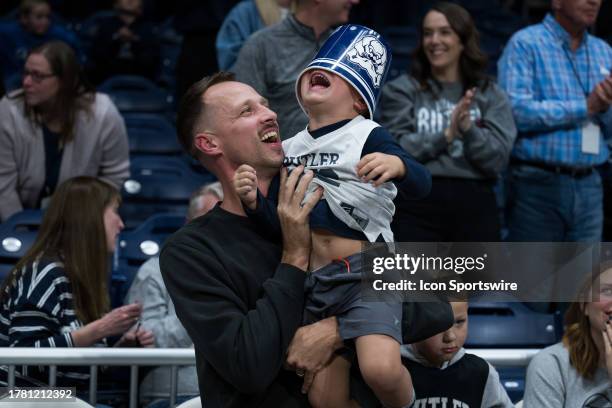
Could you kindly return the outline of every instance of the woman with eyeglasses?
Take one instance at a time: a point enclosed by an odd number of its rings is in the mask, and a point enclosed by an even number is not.
[[[0,102],[0,221],[4,221],[15,213],[27,208],[44,208],[58,184],[72,177],[85,175],[103,178],[118,188],[129,175],[129,151],[126,129],[123,121],[112,101],[105,95],[96,93],[83,77],[81,67],[72,49],[63,42],[53,41],[31,50],[28,55],[23,73],[22,88],[6,95]]]

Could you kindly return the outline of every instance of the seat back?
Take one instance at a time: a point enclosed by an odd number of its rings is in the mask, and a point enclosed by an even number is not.
[[[164,113],[169,110],[168,96],[162,89],[146,78],[138,76],[128,75],[118,75],[107,79],[98,87],[98,91],[108,94],[118,108],[122,113],[129,112],[151,112]]]
[[[151,113],[126,113],[123,115],[125,122],[129,140],[130,154],[165,154],[172,155],[181,153],[182,149],[176,138],[176,130],[172,124],[162,115]]]
[[[14,215],[0,225],[0,277],[4,277],[9,272],[19,259],[23,257],[35,240],[42,221],[43,213],[41,210],[25,210]]]

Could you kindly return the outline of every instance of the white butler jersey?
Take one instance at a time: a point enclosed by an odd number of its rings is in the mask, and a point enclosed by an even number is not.
[[[358,116],[342,127],[314,139],[306,129],[289,139],[282,142],[285,155],[285,164],[290,170],[301,164],[315,173],[315,177],[309,187],[306,197],[319,185],[324,188],[324,198],[335,216],[350,227],[363,232],[370,242],[374,242],[380,234],[386,242],[393,242],[393,235],[390,226],[395,209],[393,201],[398,191],[392,182],[387,182],[378,187],[360,180],[356,171],[357,164],[360,160],[364,145],[372,130],[379,126],[376,122]]]

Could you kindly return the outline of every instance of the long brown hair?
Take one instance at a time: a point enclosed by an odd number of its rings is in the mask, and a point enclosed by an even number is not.
[[[33,54],[40,54],[48,61],[52,73],[57,76],[60,85],[54,101],[54,109],[49,114],[58,119],[60,124],[60,144],[64,145],[73,140],[77,113],[82,110],[90,114],[92,104],[95,98],[95,88],[86,80],[81,66],[72,48],[62,41],[51,41],[33,49],[28,53],[28,57]],[[40,108],[28,106],[24,99],[24,109],[28,118],[40,125],[44,122]]]
[[[35,242],[3,282],[0,296],[4,297],[6,288],[12,286],[25,268],[41,257],[63,260],[66,274],[71,283],[75,310],[78,318],[86,324],[99,318],[109,310],[109,297],[107,287],[109,256],[104,221],[104,212],[106,207],[120,200],[120,195],[114,187],[93,177],[81,176],[64,181],[56,190],[45,213]]]
[[[593,281],[599,277],[595,277],[595,279],[590,279],[583,285],[578,294],[577,300],[571,303],[565,315],[565,321],[566,329],[563,338],[563,343],[568,350],[571,364],[581,376],[587,379],[592,379],[597,371],[600,359],[600,354],[595,342],[592,337],[590,321],[584,310],[586,305],[585,300],[593,297],[588,293],[593,291]],[[612,261],[606,261],[601,264],[600,269],[600,274],[612,268]]]
[[[467,89],[478,87],[483,90],[487,87],[490,81],[486,73],[488,58],[480,49],[479,40],[479,33],[469,12],[457,4],[446,2],[438,2],[425,15],[434,10],[444,15],[453,31],[457,34],[464,48],[461,53],[459,63],[459,71],[464,93]],[[413,58],[411,66],[411,74],[419,83],[423,90],[431,90],[428,80],[435,80],[432,75],[430,63],[426,56],[423,44],[423,19],[419,27],[419,43],[413,54]]]

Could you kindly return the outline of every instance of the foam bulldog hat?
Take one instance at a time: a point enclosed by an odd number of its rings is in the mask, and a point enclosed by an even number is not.
[[[348,24],[339,27],[329,37],[311,62],[300,74],[296,82],[296,93],[299,103],[303,110],[299,84],[304,73],[315,68],[329,71],[338,75],[348,82],[360,95],[366,103],[369,113],[368,119],[372,119],[379,98],[382,85],[386,78],[391,62],[392,55],[390,47],[378,33],[364,26],[352,24]]]

